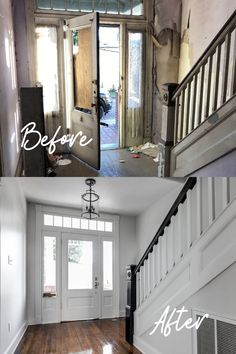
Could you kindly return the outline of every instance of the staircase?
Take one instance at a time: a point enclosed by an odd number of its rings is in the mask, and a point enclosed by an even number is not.
[[[138,265],[135,269],[136,293],[136,309],[134,313],[134,343],[144,354],[186,354],[192,353],[193,342],[190,330],[186,335],[186,348],[179,347],[174,349],[169,347],[174,344],[178,345],[181,335],[166,341],[161,334],[151,337],[149,334],[154,327],[154,323],[158,320],[168,304],[172,309],[186,303],[192,311],[196,307],[201,311],[214,311],[211,302],[207,305],[207,299],[201,309],[199,307],[202,291],[210,292],[209,284],[236,261],[236,240],[235,236],[236,222],[236,178],[189,178]],[[218,310],[224,312],[223,304],[218,300],[217,304]]]
[[[163,98],[165,102],[163,105],[163,124],[166,130],[161,138],[163,142],[160,147],[162,152],[160,157],[159,176],[167,176],[180,177],[194,175],[194,172],[198,171],[235,150],[236,148],[236,10],[231,17],[212,42],[189,73],[173,93],[173,85],[167,84],[166,93]],[[227,175],[222,170],[220,175]]]

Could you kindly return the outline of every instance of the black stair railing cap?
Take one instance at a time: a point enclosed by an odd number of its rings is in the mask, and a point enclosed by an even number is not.
[[[179,205],[185,201],[187,197],[187,193],[188,191],[193,189],[197,182],[197,178],[195,177],[189,177],[181,191],[173,204],[164,220],[158,230],[155,236],[145,252],[142,258],[137,266],[135,270],[135,274],[140,271],[141,266],[143,266],[145,260],[148,259],[149,254],[153,251],[153,247],[158,243],[160,237],[163,235],[165,227],[169,226],[169,225],[171,221],[171,217],[177,214]]]

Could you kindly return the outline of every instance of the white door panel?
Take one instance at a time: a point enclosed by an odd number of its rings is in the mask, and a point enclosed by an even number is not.
[[[62,236],[62,321],[84,320],[98,318],[100,314],[99,307],[99,285],[97,284],[99,275],[98,256],[98,241],[96,236],[84,236],[73,234],[67,234],[63,233]]]

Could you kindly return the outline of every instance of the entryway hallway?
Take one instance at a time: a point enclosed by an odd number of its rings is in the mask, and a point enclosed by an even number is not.
[[[113,320],[107,319],[105,320],[85,321],[56,324],[33,326],[29,327],[24,337],[16,350],[15,354],[30,354],[34,353],[41,354],[47,354],[51,353],[58,354],[96,354],[111,354],[115,353],[124,354],[129,353],[138,354],[141,352],[131,346],[126,342],[124,337],[125,329],[125,321],[122,319],[115,319]]]

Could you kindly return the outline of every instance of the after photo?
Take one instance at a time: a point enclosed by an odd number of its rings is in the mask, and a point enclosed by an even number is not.
[[[156,178],[99,178],[95,179],[75,178],[50,179],[40,178],[16,179],[2,178],[0,188],[1,206],[0,210],[1,234],[1,276],[0,280],[1,314],[0,354],[62,354],[141,354],[235,354],[236,350],[236,241],[235,237],[236,221],[236,178],[190,178],[186,180],[175,180]]]

